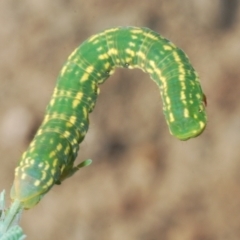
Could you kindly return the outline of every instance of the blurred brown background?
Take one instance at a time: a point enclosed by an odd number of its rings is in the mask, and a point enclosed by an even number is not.
[[[203,88],[208,100],[208,127],[200,137],[186,142],[179,141],[170,135],[163,117],[161,102],[158,89],[148,76],[139,70],[118,69],[114,75],[102,86],[96,107],[90,118],[90,129],[81,147],[77,163],[90,157],[94,161],[90,167],[83,169],[60,186],[55,186],[33,210],[24,212],[21,224],[29,239],[40,240],[60,239],[85,240],[232,240],[240,240],[240,151],[239,147],[240,137],[240,5],[238,0],[157,0],[112,1],[108,0],[57,0],[53,1],[41,0],[1,0],[0,5],[0,87],[0,153],[1,157],[0,180],[0,190],[6,189],[8,196],[13,179],[14,169],[22,153],[27,147],[42,120],[45,108],[50,98],[59,71],[70,53],[89,36],[110,27],[125,25],[146,26],[160,33],[171,40],[187,53],[200,76]]]

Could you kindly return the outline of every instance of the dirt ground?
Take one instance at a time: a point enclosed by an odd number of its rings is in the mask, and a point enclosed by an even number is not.
[[[29,239],[40,240],[60,239],[85,240],[240,240],[240,152],[238,148],[240,140],[240,106],[239,102],[240,90],[240,10],[238,0],[174,0],[170,1],[158,0],[134,0],[130,1],[92,0],[85,1],[77,0],[25,0],[21,1],[1,0],[0,5],[0,82],[1,87],[0,100],[0,153],[1,157],[0,180],[0,190],[6,189],[8,196],[13,179],[14,169],[22,153],[26,149],[43,118],[46,105],[49,101],[59,71],[70,53],[89,36],[110,27],[129,25],[149,27],[171,40],[187,53],[200,76],[202,85],[207,98],[208,127],[200,137],[184,142],[178,140],[170,135],[163,117],[161,102],[158,89],[148,76],[139,70],[118,69],[114,75],[102,86],[96,107],[90,117],[90,129],[81,147],[76,163],[91,157],[93,164],[81,170],[60,186],[54,186],[35,208],[24,212],[21,224]]]

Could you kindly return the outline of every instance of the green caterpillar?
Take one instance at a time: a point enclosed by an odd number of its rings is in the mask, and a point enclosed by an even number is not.
[[[26,152],[23,155],[15,172],[15,177],[11,193],[11,199],[21,201],[23,208],[30,208],[37,204],[46,192],[55,184],[59,183],[90,162],[86,161],[74,167],[74,162],[79,149],[79,144],[84,138],[89,126],[88,114],[93,110],[99,91],[99,87],[114,71],[115,67],[139,68],[148,73],[159,87],[163,103],[163,111],[171,134],[181,140],[185,140],[200,135],[206,126],[205,98],[200,85],[198,76],[184,52],[168,40],[148,28],[128,27],[119,27],[106,30],[89,38],[78,47],[68,58],[60,73],[50,102],[46,110],[46,114],[42,124]]]

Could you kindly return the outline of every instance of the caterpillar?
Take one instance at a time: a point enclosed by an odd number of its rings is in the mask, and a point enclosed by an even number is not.
[[[93,111],[99,91],[99,87],[114,71],[116,67],[131,68],[139,68],[148,73],[159,88],[163,104],[163,110],[170,133],[180,140],[186,140],[197,136],[202,133],[205,128],[207,120],[205,109],[205,96],[201,88],[198,75],[194,69],[185,53],[171,42],[157,33],[147,28],[133,27],[119,27],[109,29],[92,36],[85,41],[70,55],[60,71],[50,102],[47,107],[44,119],[34,138],[27,149],[23,154],[15,171],[15,176],[11,192],[11,199],[20,201],[24,209],[29,209],[36,205],[54,184],[59,184],[66,178],[72,175],[80,168],[91,163],[89,159],[74,167],[74,161],[78,155],[79,145],[87,133],[89,122],[88,115]]]

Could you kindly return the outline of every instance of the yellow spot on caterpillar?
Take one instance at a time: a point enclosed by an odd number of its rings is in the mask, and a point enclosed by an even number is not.
[[[22,181],[23,180],[25,179],[27,175],[24,173],[23,173],[21,177]]]
[[[48,186],[46,184],[42,186],[42,190],[43,188],[44,190],[48,188]]]
[[[170,104],[170,99],[167,95],[166,100],[166,102],[169,106]]]
[[[182,100],[182,104],[186,106],[187,105],[187,101],[186,100]]]
[[[73,144],[77,144],[78,143],[76,138],[75,137],[72,141]]]
[[[114,45],[114,40],[112,40],[113,37],[111,35],[111,41],[109,37],[108,39],[107,44],[107,46],[111,46]]]
[[[167,81],[166,77],[161,76],[161,78],[160,78],[162,82],[163,89],[166,93],[167,91]]]
[[[186,89],[186,85],[184,81],[181,81],[180,84],[182,90],[185,90]]]
[[[56,157],[53,161],[52,166],[55,167],[56,167],[58,163],[58,159]]]
[[[65,165],[62,165],[61,170],[60,168],[61,173],[61,175],[64,171],[66,167]]]
[[[180,95],[180,99],[183,100],[187,99],[186,98],[186,95],[184,91],[181,91]]]
[[[133,57],[135,56],[135,52],[129,48],[128,47],[125,51],[125,52]]]
[[[100,93],[100,88],[98,86],[97,91],[98,96]]]
[[[54,175],[55,175],[56,171],[55,169],[51,169],[51,174]]]
[[[88,42],[92,42],[93,41],[101,35],[102,34],[98,34],[91,36],[88,40]]]
[[[175,120],[175,119],[172,113],[169,113],[169,120],[170,122],[174,122]]]
[[[28,152],[25,151],[22,156],[22,158],[25,158],[26,157],[26,153]]]
[[[158,37],[148,32],[143,32],[143,34],[144,36],[149,38],[153,40],[159,40]]]
[[[49,158],[53,158],[56,154],[56,152],[55,151],[51,151],[49,155]]]
[[[110,48],[108,52],[109,55],[118,55],[118,50],[115,48]]]
[[[57,93],[57,95],[64,95],[65,90],[64,92],[64,90],[59,90]]]
[[[175,50],[173,53],[173,54],[175,61],[179,63],[180,61],[181,63],[181,60],[179,56]]]
[[[31,153],[35,150],[34,146],[31,148],[30,148],[29,152]]]
[[[152,60],[149,61],[150,66],[152,66],[155,70],[156,67],[155,62]]]
[[[84,118],[87,118],[88,117],[88,113],[87,108],[86,109],[84,106],[83,111]]]
[[[186,108],[184,108],[184,116],[185,118],[189,118],[189,110]]]
[[[18,176],[19,172],[19,167],[16,167],[15,170],[15,175]]]
[[[139,51],[135,54],[139,56],[137,57],[143,58],[141,59],[146,60],[146,56],[144,52],[140,51]]]
[[[59,143],[57,146],[57,150],[60,151],[62,148],[62,144]]]
[[[70,55],[68,58],[68,60],[71,60],[72,57],[75,57],[75,55],[78,50],[78,48],[76,48]]]
[[[105,53],[100,55],[97,57],[101,60],[104,60],[109,58],[109,55]]]
[[[161,75],[161,70],[157,68],[154,69],[156,74],[158,75],[159,79],[163,78],[162,73]]]
[[[172,49],[172,47],[168,45],[165,45],[163,46],[164,50],[169,51],[173,50]]]
[[[110,75],[112,75],[114,73],[115,69],[111,69],[108,73]],[[105,80],[105,79],[104,78],[104,80]]]
[[[106,69],[109,69],[110,67],[110,63],[108,62],[107,61],[104,65],[105,70]]]
[[[94,45],[98,43],[99,43],[99,39],[97,39],[94,41],[93,42]]]
[[[49,169],[50,165],[49,164],[45,162],[45,166],[43,170],[46,171]]]
[[[69,120],[69,121],[73,126],[75,124],[77,119],[76,116],[74,116],[72,115]]]
[[[66,137],[67,138],[71,135],[69,131],[65,131],[63,134],[65,138]]]
[[[132,29],[131,32],[132,33],[136,34],[144,32],[140,29]]]
[[[130,57],[126,57],[125,60],[126,63],[132,62],[132,58]],[[128,67],[131,69],[132,66],[129,65]]]
[[[70,148],[68,145],[64,151],[64,153],[66,156],[69,152]]]
[[[97,52],[98,50],[99,52],[103,50],[103,47],[101,46],[97,48]]]
[[[84,73],[80,80],[80,82],[84,82],[88,80],[89,76],[89,73]]]
[[[54,181],[53,180],[53,178],[50,178],[48,182],[46,184],[47,187],[53,186],[52,185]]]
[[[116,62],[114,63],[119,64],[121,62],[119,58],[117,58],[113,60]]]
[[[179,69],[179,72],[184,75],[186,74],[186,72],[184,68],[183,64],[181,64],[178,69]]]
[[[204,128],[205,126],[204,122],[201,121],[199,122],[200,128]]]
[[[75,97],[75,99],[81,100],[83,96],[83,92],[78,92]]]
[[[105,33],[109,33],[118,31],[120,29],[118,28],[113,28],[105,30]]]
[[[50,116],[48,113],[47,115],[45,115],[43,122],[43,124],[47,122],[49,120]],[[38,135],[42,134],[38,132]]]
[[[179,79],[180,81],[184,81],[185,79],[185,75],[179,75]]]
[[[55,102],[55,99],[53,97],[50,102],[50,106],[53,106]]]
[[[80,104],[81,100],[82,99],[74,99],[72,103],[72,107],[75,108]]]
[[[172,46],[173,49],[177,48],[176,45],[171,42],[169,42],[169,45]]]
[[[65,73],[68,67],[67,65],[64,65],[60,73],[60,74],[62,77]]]
[[[29,163],[31,165],[32,165],[36,162],[35,161],[34,159],[28,159],[30,160]]]
[[[40,180],[43,181],[45,178],[46,180],[47,175],[45,171],[42,171],[42,176]]]
[[[39,186],[41,182],[40,180],[37,180],[33,183],[35,187]]]
[[[133,42],[129,42],[129,46],[134,47],[137,45]]]
[[[198,99],[202,99],[202,98],[201,94],[197,93],[196,96]]]
[[[154,71],[150,68],[146,68],[147,73],[152,74]]]

